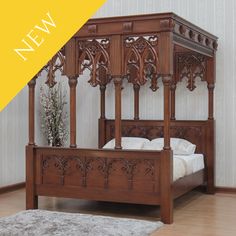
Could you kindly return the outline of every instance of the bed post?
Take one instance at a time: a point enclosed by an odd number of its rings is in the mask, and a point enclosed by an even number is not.
[[[214,170],[215,166],[215,134],[214,127],[215,129],[214,110],[214,98],[215,78],[215,54],[213,57],[208,59],[207,64],[207,69],[208,99],[208,119],[207,140],[208,140],[207,147],[207,193],[212,194],[216,193],[215,192]]]
[[[29,91],[29,131],[28,129],[29,135],[29,140],[28,144],[29,146],[33,145],[34,147],[35,143],[35,93],[36,77],[33,78],[33,79],[29,81],[28,85]]]
[[[164,223],[169,224],[173,223],[173,195],[172,191],[173,179],[173,154],[170,145],[170,114],[171,110],[170,97],[170,90],[173,78],[173,33],[171,32],[173,25],[171,20],[163,20],[159,23],[163,29],[168,30],[165,32],[161,32],[160,37],[160,42],[159,46],[160,54],[160,68],[164,89],[164,146],[161,155],[161,162],[160,185],[160,209],[161,219]]]
[[[170,145],[170,89],[172,76],[165,76],[163,77],[164,91],[164,145],[161,156],[161,202],[160,206],[161,210],[161,219],[164,223],[169,224],[173,223],[173,198],[172,193],[173,171],[173,154]]]
[[[75,148],[77,147],[76,140],[76,90],[78,74],[79,73],[76,68],[77,68],[77,53],[76,40],[75,38],[71,38],[65,45],[65,59],[66,57],[65,64],[64,72],[67,77],[68,77],[68,81],[70,89],[70,146],[71,148]]]
[[[121,142],[121,92],[122,78],[118,77],[116,78],[114,78],[115,90],[115,149],[122,149]]]
[[[171,80],[171,76],[163,76],[164,92],[164,148],[162,149],[166,150],[170,150],[171,149],[170,146],[170,90]]]
[[[99,148],[101,148],[105,145],[106,141],[105,139],[106,137],[105,133],[106,131],[105,123],[106,119],[105,108],[105,99],[106,85],[102,85],[104,84],[100,85],[100,111],[99,128],[99,132],[98,136],[99,144]]]
[[[173,80],[172,80],[170,88],[171,92],[171,112],[170,119],[172,120],[176,120],[176,95],[177,79],[177,72],[176,67],[177,67],[176,63],[177,65],[176,56],[176,49],[174,46],[173,59],[173,68],[174,66]]]
[[[106,85],[101,85],[100,88],[100,108],[101,110],[100,119],[104,119],[106,118],[105,115],[106,117],[105,112],[105,97]]]
[[[175,113],[175,98],[176,84],[175,82],[172,82],[171,87],[171,115],[170,119],[172,120],[176,120]]]
[[[113,35],[111,38],[110,54],[111,74],[111,78],[113,79],[115,87],[115,149],[122,149],[121,140],[121,94],[123,77],[122,74],[122,53],[123,55],[122,48],[122,36],[120,35]]]
[[[77,78],[74,76],[69,78],[70,94],[70,147],[72,148],[76,148],[77,144],[76,146],[76,94]]]
[[[35,137],[35,94],[36,76],[28,83],[29,91],[29,141],[27,146],[26,147],[26,209],[36,209],[38,206],[38,197],[36,196],[35,189],[35,168],[34,157]]]
[[[139,97],[140,85],[136,84],[133,85],[134,93],[134,120],[139,120]]]

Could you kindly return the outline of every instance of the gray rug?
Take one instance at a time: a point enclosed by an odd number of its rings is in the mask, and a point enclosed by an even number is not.
[[[148,221],[122,218],[107,217],[75,213],[68,213],[56,212],[41,210],[32,210],[28,211],[23,211],[13,216],[0,218],[0,235],[3,236],[70,236],[145,236],[149,235],[154,231],[164,225],[160,222],[152,222]]]

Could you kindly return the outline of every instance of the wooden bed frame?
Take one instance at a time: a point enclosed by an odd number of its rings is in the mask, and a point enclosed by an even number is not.
[[[164,223],[173,223],[173,200],[198,186],[206,184],[207,193],[214,193],[214,123],[213,98],[215,82],[215,54],[217,47],[217,38],[196,26],[172,13],[159,14],[106,18],[89,20],[42,69],[48,72],[46,83],[52,87],[55,83],[55,72],[59,70],[68,77],[70,90],[70,147],[36,147],[34,129],[35,117],[35,90],[36,80],[40,72],[29,82],[29,142],[26,148],[26,209],[34,209],[38,207],[38,196],[66,197],[117,202],[160,205],[161,219]],[[78,76],[86,69],[91,71],[89,83],[93,86],[99,86],[101,94],[101,115],[99,121],[99,149],[87,149],[77,148],[76,139],[76,88]],[[204,121],[175,120],[175,92],[177,83],[187,78],[187,88],[191,91],[195,89],[195,83],[196,77],[207,82],[208,94],[208,119]],[[197,145],[197,152],[205,155],[205,169],[173,182],[173,153],[170,146],[170,137],[177,137],[184,138]],[[158,81],[160,77],[164,85],[164,121],[139,120],[139,92],[142,85],[149,83],[152,91],[158,90]],[[164,136],[164,147],[162,151],[121,150],[121,136],[143,137],[151,139]],[[134,94],[134,120],[122,120],[121,113],[121,98],[122,83],[125,78],[133,84]],[[105,100],[106,84],[113,82],[115,87],[115,120],[106,120],[105,107]],[[115,137],[115,150],[102,150],[103,145]]]

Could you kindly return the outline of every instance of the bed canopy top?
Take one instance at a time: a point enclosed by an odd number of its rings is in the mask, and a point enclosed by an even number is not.
[[[176,75],[171,79],[172,83],[176,83],[186,76],[188,79],[188,87],[191,91],[195,88],[194,83],[195,78],[199,76],[203,80],[212,83],[206,75],[207,59],[214,57],[217,46],[217,37],[207,32],[178,16],[173,13],[155,14],[134,16],[102,18],[89,20],[65,45],[52,59],[43,69],[49,68],[48,79],[47,83],[52,87],[55,83],[55,78],[54,74],[57,69],[62,69],[65,76],[72,77],[78,77],[86,69],[91,70],[91,77],[89,81],[92,86],[103,85],[109,83],[113,77],[128,78],[129,82],[139,85],[144,85],[149,78],[151,82],[151,90],[156,91],[158,87],[156,83],[157,78],[166,75]]]
[[[114,82],[115,86],[116,108],[116,148],[121,148],[120,128],[121,126],[121,93],[123,79],[128,79],[128,82],[133,83],[134,93],[134,119],[139,120],[139,90],[141,86],[149,82],[151,90],[155,92],[158,88],[158,81],[161,77],[164,85],[164,94],[165,106],[164,111],[165,128],[169,126],[170,118],[175,121],[175,96],[176,84],[184,78],[187,78],[187,87],[191,92],[196,88],[195,81],[197,77],[208,83],[209,97],[209,119],[213,121],[213,92],[215,81],[215,52],[217,48],[217,37],[196,26],[173,13],[163,13],[157,14],[91,19],[80,29],[48,63],[42,70],[47,70],[48,72],[46,83],[52,88],[55,84],[55,72],[59,69],[69,78],[71,118],[70,121],[71,147],[76,147],[75,136],[76,114],[76,91],[77,79],[86,69],[90,70],[90,78],[88,82],[93,86],[100,85],[101,95],[101,119],[105,119],[105,92],[107,83]],[[169,149],[169,135],[166,128],[166,138],[165,146]],[[35,85],[35,79],[39,76],[39,72],[29,84],[31,87]],[[32,139],[30,143],[34,143]]]

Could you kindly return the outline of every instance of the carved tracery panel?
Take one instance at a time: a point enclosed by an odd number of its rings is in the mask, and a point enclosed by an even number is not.
[[[41,157],[41,164],[42,168],[41,172],[42,176],[42,183],[54,184],[58,184],[64,186],[80,186],[85,188],[90,187],[91,182],[89,182],[90,176],[97,176],[93,181],[93,187],[114,188],[110,182],[117,173],[124,181],[122,186],[127,189],[132,189],[136,183],[137,179],[142,180],[148,182],[150,191],[154,191],[155,163],[153,159],[132,159],[127,160],[123,158],[111,158],[103,157],[99,158],[86,156],[68,155],[46,155]],[[68,181],[68,179],[74,179],[73,182]],[[100,186],[100,182],[104,182],[102,186]]]
[[[52,58],[35,76],[35,78],[39,77],[43,71],[46,71],[47,73],[47,79],[45,83],[51,88],[52,87],[57,83],[55,80],[55,75],[58,70],[63,74],[64,70],[65,62],[65,56],[64,47],[56,53]]]
[[[196,53],[176,53],[176,77],[177,81],[181,81],[185,78],[187,78],[187,88],[191,91],[193,91],[196,87],[195,83],[196,79],[196,78],[200,78],[202,81],[206,81],[206,72],[207,64],[206,66],[207,59],[204,55]]]
[[[143,85],[150,79],[151,80],[151,84],[150,88],[155,92],[158,88],[157,80],[159,75],[159,68],[158,45],[158,36],[156,35],[151,36],[129,37],[125,38],[124,43],[125,47],[125,52],[124,71],[127,76],[129,82],[134,84]]]
[[[171,126],[170,129],[170,133],[171,137],[180,138],[185,139],[195,144],[199,153],[205,153],[204,145],[203,138],[204,140],[206,134],[204,129],[200,126],[193,126],[195,125],[189,126],[190,125],[186,126]],[[159,138],[164,137],[164,133],[163,124],[155,125],[150,125],[134,124],[136,125],[129,124],[125,124],[125,122],[123,122],[122,129],[122,137],[139,137],[146,138],[150,140],[152,140],[156,138]],[[114,123],[106,127],[107,135],[107,142],[115,137],[115,127]]]
[[[106,85],[110,80],[110,62],[109,55],[110,45],[110,41],[107,37],[106,39],[97,39],[78,41],[79,53],[79,59],[78,64],[79,62],[78,70],[79,68],[79,74],[82,74],[85,69],[88,69],[90,72],[90,79],[88,82],[94,87],[98,85]]]

